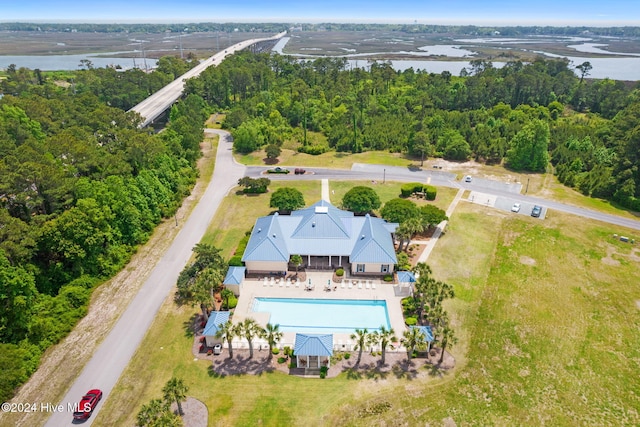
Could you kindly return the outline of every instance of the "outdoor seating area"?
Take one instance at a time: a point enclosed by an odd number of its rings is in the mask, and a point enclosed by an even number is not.
[[[337,291],[340,289],[355,289],[376,290],[377,288],[376,280],[370,280],[346,279],[338,283],[331,280],[327,280],[327,283],[322,286],[322,290],[326,292]],[[264,277],[257,280],[262,283],[263,287],[297,288],[301,288],[307,291],[312,291],[317,288],[311,279],[301,285],[301,282],[292,277],[280,278],[275,278],[272,276]]]

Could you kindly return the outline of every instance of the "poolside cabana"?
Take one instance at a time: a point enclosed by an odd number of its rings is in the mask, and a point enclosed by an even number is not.
[[[233,266],[229,268],[225,277],[223,284],[226,288],[230,290],[237,296],[239,296],[243,281],[244,281],[246,271],[246,267]]]
[[[210,313],[209,318],[205,326],[203,333],[207,347],[213,347],[215,344],[222,343],[221,338],[217,338],[216,335],[221,325],[227,322],[229,319],[230,311],[214,311]]]
[[[398,282],[397,288],[397,295],[404,295],[409,296],[413,291],[414,283],[416,282],[416,278],[413,272],[409,271],[398,271],[396,274]]]
[[[296,333],[295,339],[294,352],[296,356],[296,362],[298,367],[307,368],[319,368],[323,366],[329,367],[332,354],[333,344],[333,335],[329,334],[320,335],[318,334],[308,334]]]

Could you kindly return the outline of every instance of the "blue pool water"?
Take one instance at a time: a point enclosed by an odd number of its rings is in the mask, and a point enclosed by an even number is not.
[[[370,331],[378,330],[381,326],[390,327],[386,301],[358,300],[294,299],[290,298],[255,298],[252,311],[259,312],[267,312],[271,314],[269,322],[273,324],[279,324],[281,331],[290,332],[313,333],[344,333],[351,334],[357,329],[362,329],[366,328]]]

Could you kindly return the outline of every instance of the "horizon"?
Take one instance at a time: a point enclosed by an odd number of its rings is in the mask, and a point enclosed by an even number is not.
[[[368,2],[360,0],[347,2],[334,0],[310,1],[303,4],[290,0],[283,0],[274,5],[268,5],[256,0],[243,0],[233,3],[213,3],[206,0],[186,0],[180,5],[168,0],[140,0],[136,1],[114,0],[107,2],[81,2],[77,0],[25,0],[4,5],[0,23],[107,24],[234,23],[335,24],[401,24],[498,26],[611,27],[630,26],[637,27],[640,22],[640,2],[629,0],[611,0],[606,3],[606,14],[602,2],[593,0],[565,0],[561,3],[554,0],[540,0],[534,4],[518,4],[505,0],[490,0],[481,3],[473,0],[456,0],[445,4],[433,1],[399,0],[391,4],[386,2]]]

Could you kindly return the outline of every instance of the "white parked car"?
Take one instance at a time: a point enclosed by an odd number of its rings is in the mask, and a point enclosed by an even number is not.
[[[516,213],[520,211],[521,205],[520,203],[514,203],[512,207],[511,206],[511,211]]]
[[[470,183],[472,181],[472,177],[470,175],[466,175],[464,179],[465,182]]]

